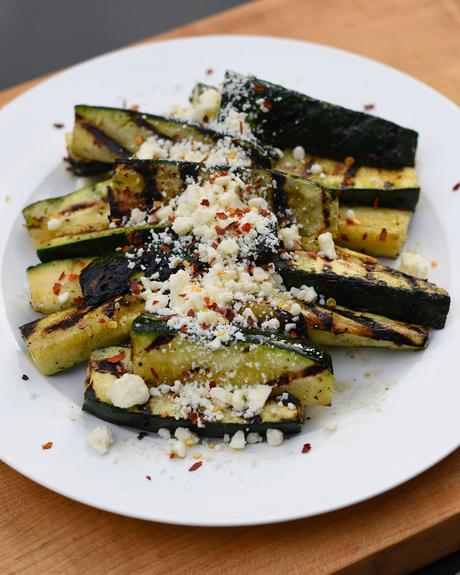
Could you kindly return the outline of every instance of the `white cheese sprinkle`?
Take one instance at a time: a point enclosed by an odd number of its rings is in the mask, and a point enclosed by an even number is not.
[[[58,229],[61,226],[62,222],[63,221],[56,218],[50,218],[47,223],[47,227],[50,231]]]
[[[427,260],[420,255],[410,252],[404,252],[401,257],[400,270],[404,273],[408,274],[421,279],[427,279],[429,272],[429,264]]]
[[[283,443],[284,437],[283,432],[277,429],[268,429],[266,433],[267,443],[271,446],[273,447],[281,445]]]
[[[107,396],[114,406],[122,408],[127,408],[147,402],[151,394],[143,378],[137,375],[129,373],[125,373],[119,378],[113,381],[110,387],[107,391]]]
[[[248,444],[255,444],[263,442],[263,438],[259,433],[253,432],[251,432],[247,435],[246,440]]]
[[[66,303],[68,301],[69,297],[69,293],[67,292],[61,292],[63,293],[59,293],[58,298],[59,303],[62,304]]]
[[[293,226],[281,228],[278,232],[278,237],[283,242],[285,249],[291,250],[298,249],[300,246],[301,237],[299,231],[298,225],[291,225]]]
[[[329,260],[333,260],[337,259],[337,256],[334,243],[331,232],[327,232],[319,235],[318,240],[320,250],[318,253],[318,255],[327,257]]]
[[[298,146],[294,148],[292,153],[295,160],[305,163],[305,151],[303,147],[302,146]]]
[[[241,450],[245,448],[246,442],[245,436],[243,431],[239,429],[232,437],[229,445],[231,449],[237,450]]]
[[[171,434],[169,429],[165,428],[160,428],[157,433],[159,437],[166,440],[171,438]]]
[[[99,425],[92,430],[86,437],[87,443],[94,451],[101,455],[105,455],[109,450],[112,444],[114,444],[114,440],[111,429],[104,425]]]
[[[314,175],[318,175],[322,173],[323,171],[323,169],[321,165],[317,163],[313,163],[310,167],[309,169],[310,173]]]

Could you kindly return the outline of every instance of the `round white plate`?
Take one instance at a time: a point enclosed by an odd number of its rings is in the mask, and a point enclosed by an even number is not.
[[[133,517],[192,525],[236,525],[272,522],[314,515],[349,505],[386,491],[430,467],[459,446],[460,429],[457,363],[459,327],[459,271],[456,260],[460,242],[458,219],[460,195],[451,189],[460,178],[458,162],[459,114],[456,106],[427,86],[395,70],[356,55],[318,45],[272,38],[224,36],[190,38],[141,46],[116,52],[68,69],[17,98],[0,112],[1,212],[1,320],[0,455],[6,463],[42,485],[86,504]],[[85,436],[99,421],[81,412],[84,367],[48,379],[40,375],[26,356],[17,327],[34,318],[24,288],[26,266],[38,261],[22,224],[21,208],[35,200],[75,190],[76,180],[65,169],[64,131],[52,126],[59,121],[71,128],[74,103],[116,106],[138,104],[142,110],[162,113],[174,102],[184,103],[195,81],[220,82],[226,68],[254,74],[321,98],[360,110],[367,103],[375,104],[374,113],[420,131],[417,165],[423,190],[407,246],[438,262],[430,278],[450,290],[453,302],[446,329],[432,334],[430,346],[425,352],[333,351],[337,390],[333,407],[312,410],[301,434],[276,448],[257,444],[240,453],[200,446],[193,450],[203,454],[203,466],[192,474],[187,471],[194,459],[168,461],[165,442],[150,435],[139,442],[136,431],[112,426],[117,442],[105,458],[94,454],[85,444]],[[300,452],[305,441],[313,445],[308,455]],[[54,442],[51,450],[40,448],[48,440]],[[31,377],[27,382],[20,379],[23,372]]]

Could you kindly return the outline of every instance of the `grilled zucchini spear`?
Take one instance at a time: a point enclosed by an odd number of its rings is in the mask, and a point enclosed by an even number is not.
[[[172,392],[158,397],[151,397],[147,403],[127,409],[116,407],[111,403],[107,393],[114,381],[124,373],[132,371],[131,349],[124,347],[110,347],[94,351],[90,357],[87,374],[85,396],[83,410],[88,412],[106,421],[147,431],[155,432],[162,428],[167,428],[173,433],[179,427],[188,428],[201,435],[212,437],[222,437],[226,434],[232,435],[237,431],[265,433],[269,429],[280,429],[285,435],[300,432],[303,419],[303,410],[298,400],[290,394],[281,401],[276,398],[269,398],[259,415],[249,419],[235,415],[229,407],[223,409],[223,418],[214,422],[206,422],[199,426],[193,423],[191,419],[185,419],[179,415],[178,405]]]

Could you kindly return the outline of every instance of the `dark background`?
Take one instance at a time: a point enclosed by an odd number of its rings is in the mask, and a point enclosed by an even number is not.
[[[127,45],[189,22],[246,2],[247,0],[80,0],[0,0],[0,90],[92,57]],[[460,551],[417,571],[415,575],[458,575],[460,571]]]

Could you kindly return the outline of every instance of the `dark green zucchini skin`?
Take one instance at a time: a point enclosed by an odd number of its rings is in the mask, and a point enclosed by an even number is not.
[[[366,113],[351,110],[312,98],[303,94],[257,78],[227,71],[225,76],[222,93],[221,119],[225,119],[226,111],[229,107],[246,112],[255,134],[261,141],[282,148],[303,146],[307,152],[342,161],[347,156],[353,157],[358,164],[382,167],[391,169],[414,165],[418,134],[414,131]],[[267,103],[268,111],[261,106],[261,99]]]
[[[100,256],[104,256],[112,253],[119,249],[133,244],[139,246],[145,242],[150,236],[151,230],[162,231],[165,229],[151,226],[146,228],[117,228],[71,236],[63,236],[41,245],[37,250],[37,255],[41,262],[48,262],[54,260],[73,258]]]
[[[450,305],[450,297],[446,291],[427,281],[410,276],[388,266],[383,266],[372,258],[365,259],[361,257],[356,261],[351,261],[351,273],[344,275],[335,271],[335,263],[326,260],[320,270],[308,264],[308,257],[300,262],[281,260],[276,264],[287,288],[299,287],[304,284],[315,288],[316,292],[326,298],[332,298],[339,304],[352,309],[384,315],[397,320],[439,329],[444,327]]]
[[[296,417],[290,420],[263,423],[258,416],[248,420],[243,424],[235,423],[206,422],[203,428],[193,424],[190,420],[159,416],[150,412],[147,405],[134,407],[128,410],[116,407],[98,400],[93,388],[90,386],[85,390],[83,410],[99,418],[109,422],[134,428],[145,431],[156,432],[161,428],[168,428],[173,434],[178,427],[185,427],[202,436],[213,437],[222,437],[226,434],[232,435],[238,431],[264,433],[270,428],[280,429],[286,436],[301,432],[302,422],[300,407],[296,412]],[[289,400],[297,406],[299,401],[291,395]]]
[[[155,115],[133,110],[116,108],[84,105],[76,105],[73,145],[78,147],[78,135],[86,133],[97,147],[98,158],[80,157],[79,151],[70,147],[69,154],[69,162],[75,174],[82,175],[93,175],[110,171],[114,159],[129,158],[136,152],[140,145],[135,140],[136,135],[143,140],[152,135],[175,141],[190,138],[209,144],[216,143],[227,135],[199,125],[188,123],[182,120]],[[273,150],[267,149],[255,143],[250,143],[232,137],[232,143],[244,149],[254,166],[270,167],[271,159],[274,155]],[[102,128],[102,124],[110,125],[110,134]]]

